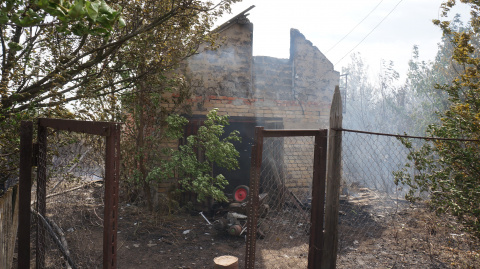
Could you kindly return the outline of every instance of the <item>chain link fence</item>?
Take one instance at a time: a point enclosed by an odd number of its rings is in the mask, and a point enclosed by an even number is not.
[[[342,149],[342,181],[339,220],[339,255],[338,264],[341,265],[350,252],[354,251],[362,244],[367,241],[380,241],[384,231],[394,222],[395,215],[409,204],[403,199],[404,191],[394,184],[393,172],[402,168],[406,160],[407,150],[395,137],[391,137],[347,132],[343,132]]]
[[[256,247],[257,253],[257,262],[255,268],[307,268],[309,247],[310,217],[310,209],[312,194],[313,164],[314,154],[314,137],[299,136],[301,137],[268,137],[264,139],[260,183],[261,203],[258,222],[259,227],[257,232],[259,237]]]
[[[480,257],[477,240],[462,232],[459,223],[454,217],[447,215],[437,216],[424,203],[411,204],[403,198],[408,190],[406,186],[397,186],[394,182],[394,172],[406,168],[408,150],[396,137],[384,134],[362,133],[354,131],[343,131],[342,150],[342,181],[339,218],[339,242],[337,268],[479,268]],[[409,138],[415,148],[426,142],[425,139]],[[410,171],[402,170],[413,175],[418,172],[410,165]]]
[[[104,186],[103,181],[105,174],[105,139],[99,136],[63,131],[49,131],[48,136],[48,144],[46,152],[39,151],[39,164],[46,164],[46,169],[38,168],[39,178],[46,178],[45,188],[41,187],[37,180],[36,191],[33,195],[32,200],[35,206],[33,213],[33,223],[36,234],[31,237],[37,247],[35,251],[36,262],[44,265],[44,268],[101,268],[103,263],[102,242],[103,238]],[[46,197],[46,205],[44,209],[35,201],[36,197]],[[42,236],[46,239],[44,244],[39,240]],[[40,144],[47,141],[39,141]]]

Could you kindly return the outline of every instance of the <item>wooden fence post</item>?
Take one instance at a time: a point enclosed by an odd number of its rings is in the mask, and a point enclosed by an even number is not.
[[[338,244],[338,225],[339,203],[341,171],[342,131],[339,130],[342,128],[342,101],[339,89],[339,86],[336,86],[332,102],[330,114],[330,124],[327,159],[328,160],[327,169],[327,188],[326,195],[325,218],[325,231],[322,263],[321,268],[324,269],[332,269],[336,268],[336,263]]]
[[[18,186],[16,185],[7,190],[0,198],[0,264],[0,268],[12,268],[15,245],[16,235],[17,237],[18,219]]]

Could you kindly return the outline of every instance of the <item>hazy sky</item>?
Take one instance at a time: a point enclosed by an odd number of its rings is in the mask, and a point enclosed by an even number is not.
[[[341,67],[347,64],[350,60],[349,52],[360,52],[365,61],[370,67],[372,73],[376,73],[380,68],[381,59],[394,61],[396,69],[403,75],[407,72],[408,61],[411,57],[413,45],[419,45],[421,58],[425,60],[433,60],[437,50],[437,45],[441,37],[441,31],[432,23],[432,19],[440,18],[440,6],[443,0],[291,0],[244,0],[240,3],[235,4],[231,15],[226,15],[224,21],[239,13],[252,5],[257,6],[249,12],[249,19],[254,25],[254,41],[253,54],[283,58],[289,58],[289,38],[290,28],[295,28],[304,34],[307,39],[320,49],[335,66],[335,70],[341,71]],[[468,13],[468,6],[462,5],[454,10],[454,13],[461,13],[466,21]],[[363,20],[344,40],[336,44],[356,26]]]

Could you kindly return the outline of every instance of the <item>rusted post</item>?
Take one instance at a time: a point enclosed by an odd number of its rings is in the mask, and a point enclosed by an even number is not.
[[[340,130],[342,127],[342,104],[340,92],[338,86],[336,86],[332,102],[330,114],[330,125],[328,147],[327,187],[326,200],[325,229],[325,234],[324,249],[321,267],[323,269],[332,269],[336,268],[336,263],[338,244],[338,225],[339,203],[341,171],[342,134]]]
[[[313,269],[320,268],[322,258],[324,238],[323,231],[325,191],[326,172],[327,160],[327,138],[328,130],[320,130],[317,135],[315,135],[313,175],[312,193],[311,216],[310,238],[308,260],[308,268]]]
[[[31,195],[32,175],[31,171],[32,165],[32,150],[33,128],[33,123],[30,121],[22,121],[20,129],[20,152],[19,195],[19,225],[18,242],[18,269],[28,269],[30,266],[30,213]]]
[[[105,195],[104,224],[103,251],[103,269],[111,269],[116,268],[117,239],[118,221],[118,200],[119,184],[120,162],[120,125],[112,122],[109,126],[109,134],[106,138],[105,179]]]
[[[120,163],[120,124],[116,123],[98,122],[88,122],[82,121],[40,118],[38,121],[38,150],[37,163],[38,167],[37,172],[37,211],[41,216],[46,216],[46,182],[47,138],[47,126],[56,129],[97,135],[106,136],[105,189],[104,232],[104,238],[103,253],[104,255],[103,268],[116,268],[116,245],[118,225],[118,199],[119,185]],[[36,263],[37,268],[44,268],[45,264],[45,228],[42,221],[37,224],[37,240]],[[28,257],[25,259],[18,259],[22,262],[30,262]],[[22,232],[26,237],[30,234]],[[30,201],[27,205],[30,206]]]
[[[250,182],[249,187],[250,189],[248,201],[247,216],[248,214],[247,223],[247,239],[246,246],[245,269],[253,269],[255,265],[256,238],[257,228],[257,223],[259,200],[259,186],[261,169],[263,145],[263,127],[255,127],[255,142],[252,151],[250,174]]]

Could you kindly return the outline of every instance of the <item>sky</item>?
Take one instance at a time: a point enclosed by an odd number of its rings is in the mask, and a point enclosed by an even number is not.
[[[350,53],[359,52],[370,70],[370,74],[374,77],[380,71],[381,61],[393,61],[395,68],[400,74],[403,80],[408,69],[408,60],[411,59],[413,46],[418,44],[421,60],[434,60],[438,43],[441,39],[441,30],[432,23],[432,19],[442,19],[440,5],[444,0],[292,0],[244,0],[233,5],[232,14],[225,15],[218,23],[222,23],[251,6],[255,5],[254,9],[250,10],[248,18],[254,25],[253,54],[281,58],[289,58],[290,28],[296,28],[322,52],[334,65],[335,70],[339,71],[350,62]],[[460,3],[451,13],[460,13],[466,22],[468,18],[468,6]]]

